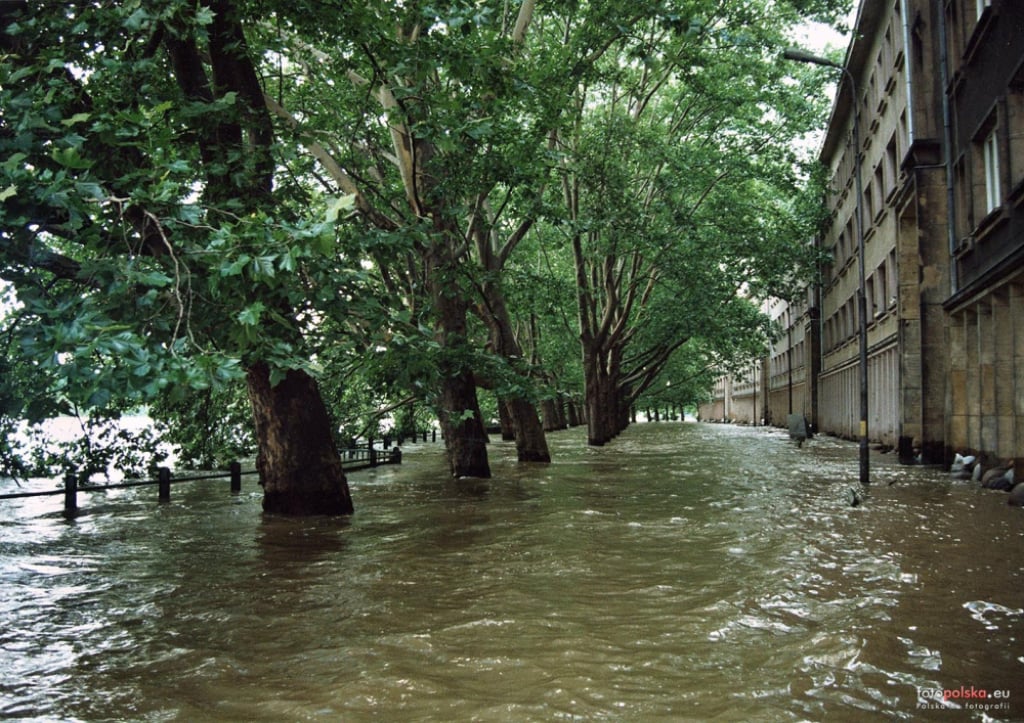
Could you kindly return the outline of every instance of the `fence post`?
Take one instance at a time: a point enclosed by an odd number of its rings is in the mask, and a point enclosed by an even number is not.
[[[77,512],[77,496],[78,478],[74,473],[68,472],[64,478],[64,513],[65,517],[73,517]]]
[[[374,447],[374,441],[371,436],[368,440],[368,458],[369,464],[372,468],[377,465],[376,455]]]
[[[239,493],[241,490],[241,466],[239,462],[236,461],[231,463],[229,467],[231,480],[230,485],[230,489],[232,493]]]
[[[432,430],[432,442],[436,442],[436,429],[434,430]]]
[[[170,501],[170,490],[171,472],[169,468],[161,467],[158,470],[158,476],[159,502],[165,503]]]

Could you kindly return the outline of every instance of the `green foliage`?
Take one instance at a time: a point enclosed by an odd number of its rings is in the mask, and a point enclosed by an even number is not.
[[[119,473],[125,477],[152,477],[168,457],[168,450],[158,429],[133,423],[118,410],[96,410],[88,417],[75,416],[61,417],[59,426],[38,424],[26,425],[8,417],[0,417],[0,428],[4,433],[4,439],[0,446],[0,473],[18,479],[30,477],[57,477],[70,472],[77,475],[81,484],[96,482],[99,476],[106,480],[111,472]]]
[[[37,420],[73,409],[151,403],[188,461],[219,464],[250,449],[239,383],[251,364],[268,363],[274,382],[293,368],[316,374],[345,435],[379,432],[380,410],[406,402],[434,403],[446,373],[469,369],[500,393],[538,399],[578,393],[583,386],[579,342],[607,316],[627,382],[637,395],[671,377],[696,377],[706,364],[742,357],[763,337],[763,320],[740,296],[789,295],[813,269],[818,189],[796,141],[822,121],[821,76],[777,63],[787,28],[807,16],[834,21],[849,3],[833,0],[754,0],[742,3],[603,0],[539,4],[521,39],[514,36],[520,4],[499,1],[341,4],[330,12],[307,0],[227,3],[245,22],[246,38],[223,52],[256,59],[262,88],[278,110],[271,128],[263,103],[237,88],[206,85],[218,18],[204,2],[134,0],[93,6],[44,2],[6,25],[0,62],[0,277],[14,289],[0,328],[4,351],[0,396],[4,416]],[[443,302],[455,298],[487,320],[486,289],[504,297],[522,356],[495,358],[486,324],[441,318]],[[180,47],[192,43],[196,69]]]
[[[255,455],[256,445],[252,428],[252,417],[243,385],[235,384],[199,390],[185,397],[172,397],[168,395],[157,399],[149,409],[150,416],[159,421],[163,429],[162,439],[175,447],[178,465],[185,468],[204,469],[224,468],[232,462],[251,458]]]

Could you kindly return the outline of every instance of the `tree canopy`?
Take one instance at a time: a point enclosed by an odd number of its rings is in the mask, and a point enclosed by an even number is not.
[[[695,371],[740,349],[764,327],[753,300],[784,293],[811,267],[817,187],[798,140],[822,121],[819,74],[777,63],[789,28],[810,17],[834,21],[847,3],[828,0],[750,0],[742,3],[597,0],[547,4],[493,0],[328,5],[310,0],[95,1],[0,5],[0,272],[9,296],[3,323],[3,418],[37,420],[63,411],[152,404],[170,414],[245,382],[270,510],[296,513],[351,510],[334,443],[343,421],[426,403],[440,422],[454,475],[489,476],[479,388],[494,394],[524,462],[550,459],[541,424],[566,400],[580,403],[592,443],[603,444],[621,429],[624,411],[672,369]]]

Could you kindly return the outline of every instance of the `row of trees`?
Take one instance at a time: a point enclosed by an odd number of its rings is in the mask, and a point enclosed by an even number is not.
[[[713,366],[744,356],[768,331],[752,300],[786,292],[812,264],[817,190],[798,141],[822,120],[819,75],[775,62],[788,28],[809,17],[834,20],[840,0],[686,0],[576,0],[562,3],[504,0],[335,4],[311,0],[92,0],[92,2],[0,3],[0,224],[3,278],[12,292],[3,321],[2,418],[38,420],[74,407],[98,410],[144,404],[188,417],[189,399],[244,382],[252,412],[266,510],[288,514],[345,514],[353,507],[335,443],[338,417],[356,416],[368,406],[429,405],[441,426],[453,476],[490,476],[478,389],[491,390],[522,462],[550,460],[537,404],[580,394],[590,444],[605,444],[628,423],[628,409],[638,401],[691,402]]]

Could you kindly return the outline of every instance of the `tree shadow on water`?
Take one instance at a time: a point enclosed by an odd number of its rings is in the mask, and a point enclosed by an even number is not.
[[[331,558],[336,558],[349,549],[349,542],[345,534],[352,528],[348,518],[322,517],[295,518],[267,515],[256,529],[255,543],[257,558],[268,573],[287,575],[289,569],[299,568]]]

